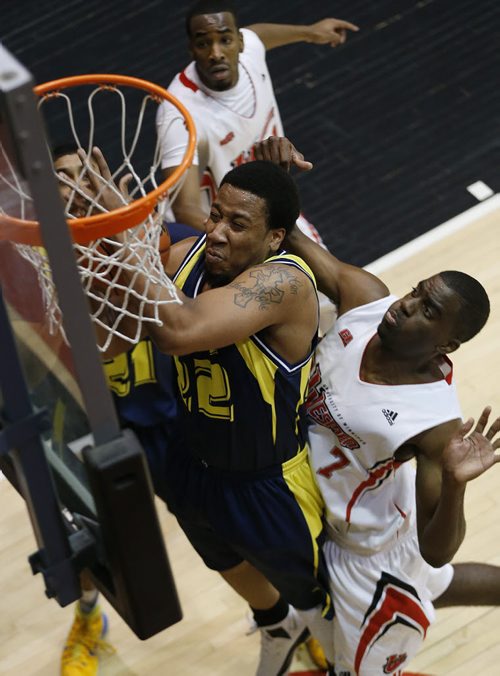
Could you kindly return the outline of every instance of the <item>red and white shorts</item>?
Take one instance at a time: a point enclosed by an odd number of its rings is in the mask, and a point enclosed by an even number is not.
[[[425,562],[420,553],[416,533],[412,528],[393,548],[370,556],[359,555],[342,548],[330,541],[325,544],[324,549],[327,562],[335,613],[334,624],[335,670],[336,676],[380,676],[387,673],[396,676],[401,673],[420,648],[429,626],[435,616],[432,601],[439,597],[448,587],[453,577],[453,568],[450,563],[440,568],[433,568]]]

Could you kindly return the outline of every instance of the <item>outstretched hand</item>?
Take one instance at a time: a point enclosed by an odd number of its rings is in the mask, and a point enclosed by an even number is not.
[[[442,459],[443,471],[448,473],[459,483],[465,483],[479,476],[495,464],[500,462],[500,455],[496,455],[495,451],[500,447],[500,438],[493,439],[500,430],[500,417],[496,418],[489,428],[487,432],[484,432],[491,412],[491,407],[486,407],[483,411],[474,430],[467,436],[472,429],[475,421],[470,417],[450,439],[443,452]]]
[[[90,157],[88,157],[84,150],[80,148],[78,154],[84,166],[88,167],[88,176],[92,189],[92,195],[89,195],[90,201],[94,200],[98,204],[103,207],[108,211],[120,208],[127,204],[130,200],[128,193],[128,184],[132,178],[132,174],[127,174],[120,178],[118,186],[114,182],[111,172],[102,152],[98,147],[93,146]],[[91,163],[90,160],[94,160],[94,167]]]
[[[308,42],[316,44],[330,44],[331,47],[336,47],[345,43],[347,38],[347,31],[358,32],[360,27],[347,21],[334,18],[326,18],[309,26],[311,33]]]
[[[311,162],[304,160],[304,157],[286,137],[281,137],[271,136],[266,139],[255,144],[253,148],[254,154],[256,160],[267,160],[279,165],[288,172],[293,165],[303,171],[308,171],[312,169],[313,165]]]

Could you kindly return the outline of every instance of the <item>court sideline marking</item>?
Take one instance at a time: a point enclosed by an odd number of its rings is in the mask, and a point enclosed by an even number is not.
[[[397,264],[402,262],[418,252],[454,233],[462,229],[471,223],[494,211],[500,207],[500,192],[477,204],[453,218],[405,244],[380,258],[365,266],[366,270],[376,275]]]

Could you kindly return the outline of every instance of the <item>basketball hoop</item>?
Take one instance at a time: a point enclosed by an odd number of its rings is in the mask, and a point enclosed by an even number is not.
[[[195,127],[189,112],[165,89],[143,79],[111,74],[97,74],[63,78],[34,87],[44,114],[55,102],[63,107],[63,117],[75,147],[85,152],[80,156],[82,168],[76,183],[58,175],[59,181],[69,186],[71,193],[67,201],[65,212],[73,241],[78,269],[84,290],[91,301],[91,317],[104,332],[105,338],[99,341],[99,348],[105,352],[115,335],[133,344],[139,340],[143,324],[149,322],[160,324],[158,306],[167,302],[179,302],[175,287],[164,272],[161,253],[165,254],[163,223],[168,210],[180,187],[193,157],[196,140]],[[11,240],[21,254],[31,262],[37,272],[51,331],[63,330],[56,292],[38,222],[29,218],[33,212],[32,200],[22,180],[17,174],[0,140],[0,240]],[[137,150],[144,135],[145,120],[151,112],[151,106],[157,106],[165,100],[177,108],[189,134],[189,143],[181,163],[166,180],[157,181],[160,163],[159,139],[155,141],[152,161],[141,170]],[[96,169],[91,149],[102,144],[96,136],[120,139],[119,164],[106,179]],[[139,297],[130,278],[131,267],[123,254],[124,249],[133,252],[133,265],[139,273],[146,271],[152,284],[168,290],[168,298],[149,299],[147,290]],[[85,216],[75,217],[71,211],[76,199],[85,200]],[[131,177],[128,192],[125,196],[116,185],[125,174]],[[115,117],[116,132],[110,131],[111,105],[118,105],[118,113]],[[107,208],[102,195],[112,192],[115,197],[113,207]],[[130,337],[130,317],[136,320],[135,334]],[[98,119],[97,108],[104,103],[106,114]],[[86,108],[86,131],[82,132],[82,111]],[[84,185],[90,179],[96,188],[92,194]],[[129,282],[121,274],[126,266]],[[127,332],[121,329],[128,320]],[[119,238],[113,237],[118,233],[125,233]]]

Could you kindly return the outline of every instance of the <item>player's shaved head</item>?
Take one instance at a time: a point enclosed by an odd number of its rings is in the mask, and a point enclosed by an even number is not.
[[[445,271],[440,273],[440,276],[446,285],[456,293],[460,301],[461,311],[459,316],[457,317],[456,326],[457,337],[460,342],[466,342],[475,336],[484,326],[489,316],[490,310],[490,304],[487,292],[477,279],[463,272],[457,271]]]

